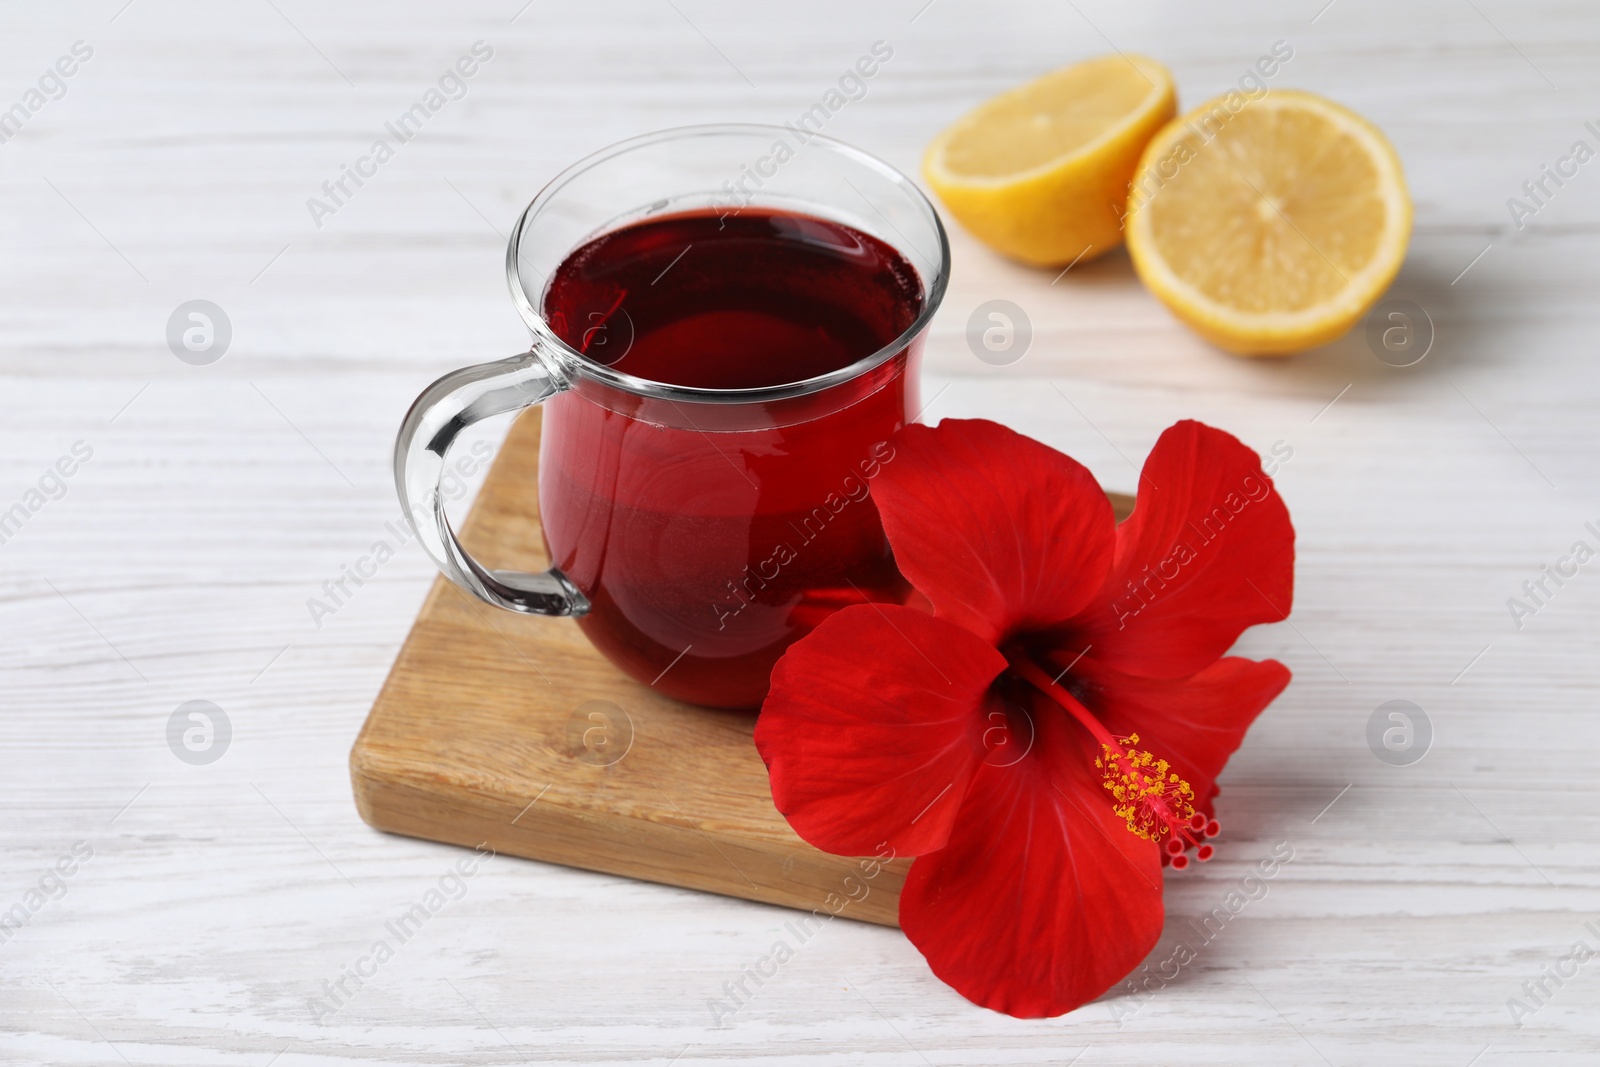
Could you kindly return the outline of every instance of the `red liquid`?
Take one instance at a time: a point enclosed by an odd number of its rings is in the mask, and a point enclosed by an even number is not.
[[[541,457],[540,507],[551,559],[592,601],[580,624],[594,644],[636,678],[680,699],[721,707],[758,707],[781,651],[838,608],[867,600],[901,602],[908,588],[896,569],[869,492],[871,480],[895,456],[887,438],[915,414],[914,346],[873,370],[806,400],[745,409],[651,401],[644,409],[632,394],[586,386],[547,401]],[[553,274],[545,298],[545,318],[567,343],[614,369],[658,382],[711,389],[748,388],[795,382],[847,367],[887,346],[910,326],[922,309],[921,285],[915,271],[894,248],[849,227],[802,215],[747,212],[723,219],[712,213],[682,214],[641,222],[602,236],[575,251]],[[725,431],[732,417],[750,426],[769,413],[782,425]]]

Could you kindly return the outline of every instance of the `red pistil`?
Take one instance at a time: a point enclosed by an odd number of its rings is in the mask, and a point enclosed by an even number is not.
[[[1220,833],[1220,824],[1194,808],[1194,788],[1171,768],[1168,761],[1138,747],[1138,734],[1120,738],[1112,735],[1086,707],[1024,654],[1008,656],[1011,666],[1021,677],[1060,706],[1101,744],[1103,755],[1094,762],[1104,777],[1104,788],[1113,795],[1113,811],[1126,821],[1129,831],[1142,838],[1162,842],[1163,861],[1179,871],[1189,866],[1188,849],[1195,848],[1195,859],[1203,863],[1211,858],[1215,849],[1206,841]]]

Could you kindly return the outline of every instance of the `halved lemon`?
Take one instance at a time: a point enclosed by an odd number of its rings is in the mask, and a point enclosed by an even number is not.
[[[1142,56],[1118,54],[1092,59],[1046,75],[985,102],[944,131],[929,145],[923,160],[923,175],[953,216],[983,242],[1005,255],[1033,265],[1056,266],[1092,258],[1122,243],[1122,218],[1130,181],[1144,145],[1177,111],[1173,78],[1163,65]]]
[[[1128,200],[1127,242],[1138,275],[1175,315],[1218,346],[1246,355],[1281,355],[1326,343],[1347,332],[1384,292],[1402,264],[1411,231],[1412,207],[1397,154],[1378,129],[1348,109],[1305,91],[1277,90],[1255,100],[1235,92],[1208,102],[1166,126],[1146,145]]]

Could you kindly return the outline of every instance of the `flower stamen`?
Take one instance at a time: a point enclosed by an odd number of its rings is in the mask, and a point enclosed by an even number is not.
[[[1192,786],[1172,769],[1168,761],[1138,747],[1137,733],[1102,744],[1102,755],[1094,763],[1104,776],[1103,787],[1113,795],[1113,812],[1124,819],[1130,832],[1144,839],[1161,842],[1164,861],[1179,871],[1189,866],[1188,850],[1194,847],[1196,860],[1204,863],[1214,855],[1214,848],[1205,841],[1220,832],[1220,824],[1195,809],[1195,795]]]
[[[1094,761],[1104,778],[1103,786],[1113,795],[1113,812],[1125,820],[1130,833],[1160,843],[1162,864],[1181,871],[1190,865],[1190,849],[1198,862],[1207,862],[1216,850],[1207,840],[1220,834],[1220,823],[1196,809],[1194,788],[1172,769],[1168,761],[1140,748],[1138,734],[1117,738],[1086,707],[1024,654],[1007,657],[1014,671],[1059,705],[1101,744],[1102,755]]]

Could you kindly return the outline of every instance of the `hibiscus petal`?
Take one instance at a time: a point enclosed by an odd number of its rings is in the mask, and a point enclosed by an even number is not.
[[[921,612],[899,606],[871,604],[846,607],[788,649],[774,668],[771,687],[755,727],[755,743],[768,768],[774,803],[797,834],[819,849],[841,855],[874,855],[885,842],[899,855],[917,855],[943,847],[974,770],[982,759],[990,685],[1007,665],[1002,655],[965,630]]]
[[[908,425],[893,438],[894,457],[884,463],[871,488],[901,573],[934,604],[937,614],[996,644],[1019,631],[1055,624],[1080,612],[1100,589],[1112,557],[1114,521],[1108,500],[1086,467],[1054,450],[991,421],[945,419],[936,428]]]
[[[1253,451],[1226,432],[1186,420],[1164,431],[1144,465],[1134,511],[1117,529],[1116,554],[1101,597],[1078,625],[1100,661],[1128,673],[1160,678],[1187,678],[1222,656],[1248,626],[1287,618],[1293,593],[1294,533],[1286,507]]]
[[[1224,658],[1185,680],[1150,679],[1121,673],[1086,656],[1074,669],[1075,686],[1083,702],[1115,736],[1140,735],[1140,746],[1169,761],[1176,772],[1193,786],[1197,797],[1209,815],[1216,792],[1215,780],[1259,713],[1284,690],[1291,678],[1288,668],[1276,661],[1255,661],[1234,657]]]
[[[1154,842],[1136,837],[1111,810],[1110,800],[1092,763],[1097,746],[1052,705],[1041,705],[1034,752],[1007,767],[988,762],[978,768],[945,849],[915,859],[904,886],[898,911],[902,928],[939,978],[974,1003],[1018,1017],[1045,1017],[1063,1014],[1097,997],[1133,970],[1156,944],[1163,922],[1159,852]]]

